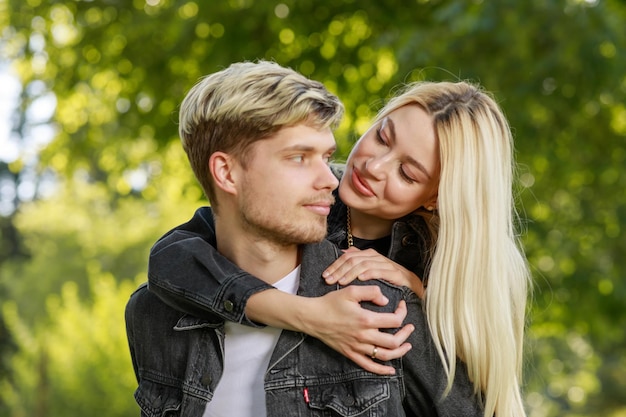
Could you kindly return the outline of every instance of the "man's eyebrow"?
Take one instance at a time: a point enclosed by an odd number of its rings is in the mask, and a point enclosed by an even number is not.
[[[424,166],[424,165],[412,157],[407,155],[407,162],[413,165],[425,174],[429,180],[432,179],[430,174]],[[391,118],[387,117],[382,122],[389,127],[390,133],[390,139],[394,142],[396,142],[396,133],[394,121]]]
[[[316,147],[308,145],[304,145],[296,144],[282,149],[282,152],[300,151],[303,152],[314,152],[318,149]],[[332,153],[336,152],[337,148],[336,144],[327,149],[324,153]]]

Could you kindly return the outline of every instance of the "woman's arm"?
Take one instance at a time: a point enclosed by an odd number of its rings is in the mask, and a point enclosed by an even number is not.
[[[172,230],[162,237],[151,249],[148,268],[148,288],[167,304],[181,311],[210,320],[217,316],[225,320],[253,326],[258,326],[245,316],[245,306],[249,297],[253,294],[270,289],[274,287],[240,269],[220,254],[215,247],[215,233],[211,207],[203,207],[198,209],[190,221]]]
[[[379,347],[377,358],[387,360],[400,357],[411,347],[404,342],[413,329],[411,325],[392,335],[378,330],[382,328],[397,328],[401,326],[407,310],[402,305],[393,313],[377,313],[361,308],[360,302],[369,301],[383,306],[386,301],[377,287],[351,287],[329,293],[321,297],[309,298],[283,293],[272,286],[240,269],[219,253],[215,247],[213,220],[210,208],[204,207],[197,211],[191,220],[169,232],[155,244],[150,253],[148,277],[149,289],[165,302],[179,310],[202,318],[211,319],[217,316],[225,320],[253,326],[263,323],[276,327],[300,331],[317,338],[371,372],[386,374],[393,372],[393,368],[381,365],[367,356],[374,346]]]

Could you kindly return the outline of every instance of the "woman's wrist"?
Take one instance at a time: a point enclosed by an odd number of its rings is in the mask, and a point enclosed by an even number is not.
[[[252,295],[249,299],[246,305],[246,314],[250,320],[268,325],[274,327],[289,330],[303,332],[309,334],[311,327],[307,324],[313,312],[314,304],[314,299],[286,293],[276,289],[269,289]]]

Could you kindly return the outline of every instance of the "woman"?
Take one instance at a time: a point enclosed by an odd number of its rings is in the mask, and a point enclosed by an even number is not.
[[[347,249],[346,253],[324,273],[327,282],[345,284],[358,276],[361,280],[380,277],[399,285],[406,285],[421,293],[419,276],[426,283],[425,308],[434,343],[448,375],[448,390],[452,387],[458,358],[465,363],[476,394],[482,401],[485,416],[525,416],[520,391],[524,322],[529,272],[514,229],[513,178],[513,142],[507,122],[498,106],[490,96],[471,84],[460,83],[420,83],[409,85],[380,111],[371,127],[358,141],[348,158],[338,193],[339,200],[329,216],[328,239]],[[350,357],[389,359],[409,348],[390,336],[382,342],[359,330],[340,334],[339,330],[346,317],[338,306],[348,305],[329,302],[322,304],[333,310],[313,314],[311,301],[269,289],[268,285],[242,272],[225,277],[212,277],[205,288],[185,288],[185,276],[149,277],[151,288],[167,302],[193,314],[217,313],[225,319],[245,321],[244,309],[250,318],[275,326],[298,330],[313,335]],[[151,253],[151,265],[159,261],[159,243]],[[220,256],[208,248],[200,257]],[[411,330],[405,327],[399,334],[403,336]],[[183,225],[182,230],[194,230]]]

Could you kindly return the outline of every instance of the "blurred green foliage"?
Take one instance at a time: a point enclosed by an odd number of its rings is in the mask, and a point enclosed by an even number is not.
[[[240,60],[271,59],[323,82],[343,99],[348,114],[336,134],[342,158],[398,83],[416,80],[473,80],[493,92],[507,114],[515,135],[519,164],[519,205],[523,221],[523,238],[536,281],[529,311],[525,397],[529,416],[626,416],[625,280],[626,162],[626,3],[618,0],[358,0],[326,2],[311,0],[230,0],[216,1],[164,0],[100,0],[86,1],[0,0],[0,59],[10,62],[22,85],[15,104],[14,137],[22,151],[16,158],[0,163],[0,200],[10,200],[13,208],[0,217],[0,416],[82,416],[96,413],[112,416],[139,415],[132,396],[135,383],[123,328],[123,307],[132,289],[144,279],[148,249],[160,234],[190,217],[196,206],[205,203],[177,140],[177,105],[198,78]],[[54,128],[53,140],[33,150],[28,145],[41,134],[36,110],[51,101],[55,110],[45,124]],[[25,198],[19,190],[30,187],[35,190]]]

